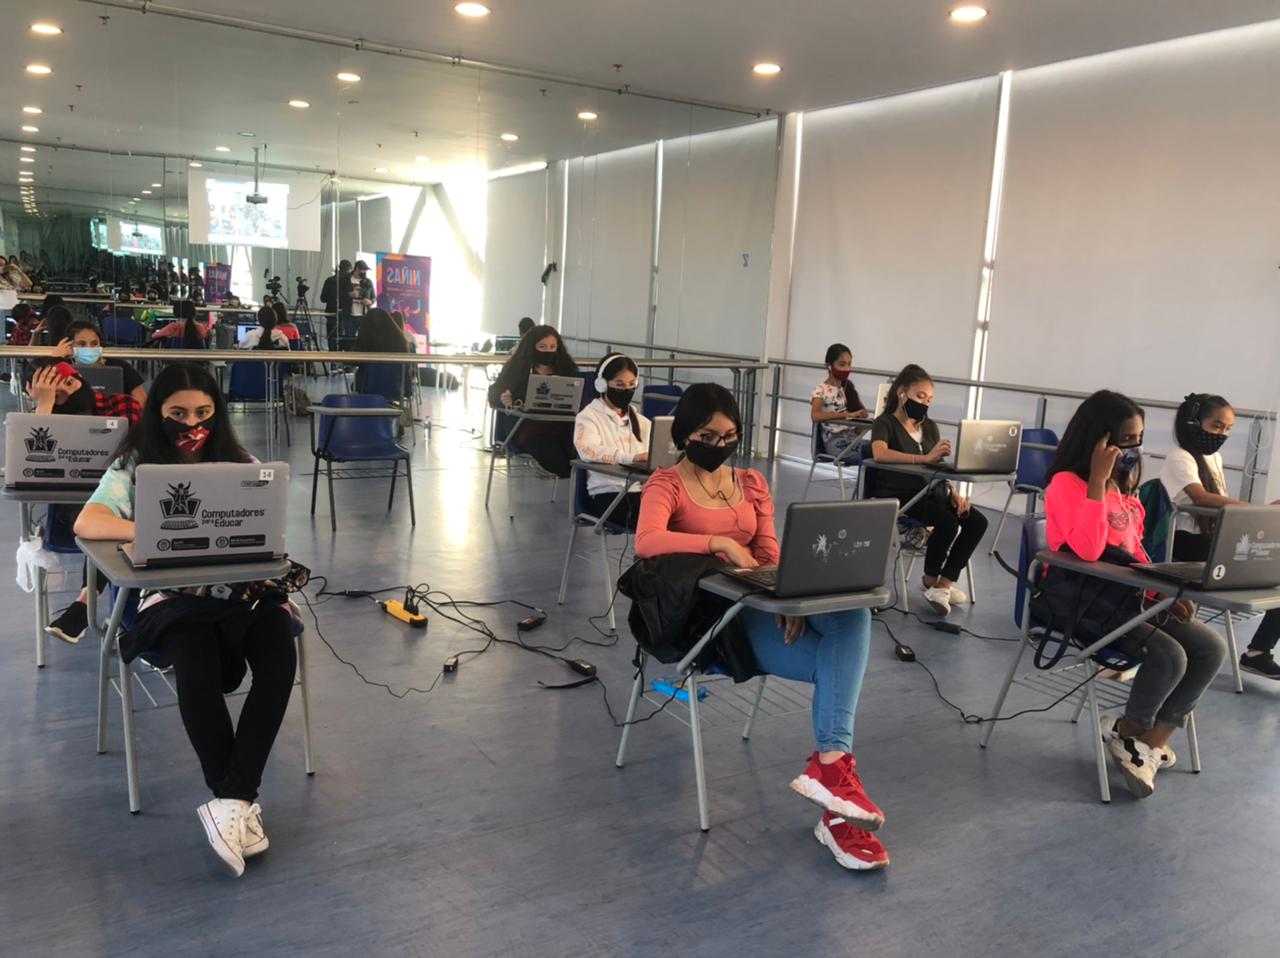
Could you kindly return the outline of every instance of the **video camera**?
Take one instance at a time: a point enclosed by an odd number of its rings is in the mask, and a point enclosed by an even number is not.
[[[302,276],[297,276],[295,279],[297,290],[297,297],[301,298],[305,297],[309,290],[309,287]]]
[[[266,288],[271,295],[277,298],[281,298],[282,282],[280,276],[271,276],[269,268],[264,271],[264,279],[267,279]]]

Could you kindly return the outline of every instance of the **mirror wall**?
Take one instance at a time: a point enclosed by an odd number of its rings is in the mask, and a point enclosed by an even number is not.
[[[371,278],[406,305],[420,289],[409,319],[438,346],[467,348],[510,333],[524,314],[559,326],[582,356],[634,343],[757,356],[763,342],[776,171],[776,121],[747,112],[690,105],[447,62],[388,55],[205,22],[74,0],[15,0],[0,55],[19,74],[0,116],[0,242],[6,255],[22,254],[46,289],[158,289],[162,297],[195,294],[194,269],[211,304],[233,292],[248,304],[274,294],[317,311],[322,285],[339,260],[367,261]],[[58,23],[63,34],[39,38],[25,29],[35,19]],[[49,75],[25,73],[28,62],[48,65]]]

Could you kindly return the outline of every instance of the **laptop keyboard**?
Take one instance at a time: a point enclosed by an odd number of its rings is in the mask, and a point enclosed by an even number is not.
[[[735,577],[771,589],[775,588],[777,583],[777,567],[761,568],[743,570],[734,572]]]

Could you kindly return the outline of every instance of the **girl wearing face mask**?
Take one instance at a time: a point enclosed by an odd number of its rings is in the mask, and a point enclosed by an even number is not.
[[[926,541],[922,584],[924,597],[939,615],[948,616],[951,606],[967,602],[967,595],[954,584],[986,532],[988,520],[948,483],[938,483],[905,514],[933,529]],[[940,438],[938,427],[928,415],[935,387],[926,370],[914,364],[906,366],[895,378],[882,415],[875,420],[870,437],[874,462],[931,466],[941,462],[952,452],[950,440]],[[925,486],[926,480],[913,475],[873,470],[869,472],[869,495],[879,498],[896,498],[901,502],[909,501]]]
[[[821,424],[824,445],[828,453],[839,459],[844,459],[852,453],[853,447],[863,430],[851,425],[851,420],[867,420],[871,418],[850,378],[852,363],[851,351],[844,344],[836,343],[828,348],[825,359],[829,375],[813,390],[811,406],[811,421]]]
[[[1174,429],[1177,447],[1168,454],[1161,469],[1160,480],[1173,505],[1212,507],[1246,503],[1227,494],[1220,448],[1227,440],[1235,423],[1235,412],[1223,397],[1209,394],[1189,394],[1176,411]],[[1280,665],[1274,660],[1274,650],[1280,639],[1280,609],[1265,613],[1240,663],[1241,669],[1274,680],[1280,680]],[[1179,514],[1176,516],[1172,558],[1179,561],[1206,561],[1213,538],[1213,520]]]
[[[859,870],[884,868],[890,860],[884,847],[871,832],[881,827],[885,816],[865,794],[852,753],[854,716],[868,656],[871,614],[865,608],[808,617],[778,617],[748,609],[737,617],[746,630],[755,664],[761,672],[815,685],[812,716],[816,748],[803,772],[791,782],[791,788],[825,810],[814,833],[843,867]],[[752,469],[735,469],[730,462],[740,440],[741,420],[733,395],[722,386],[704,383],[688,387],[675,408],[672,435],[684,455],[675,467],[656,470],[644,486],[635,543],[636,555],[641,558],[681,553],[717,555],[738,568],[777,564],[780,551],[774,528],[774,505],[764,476]]]
[[[525,399],[530,375],[578,376],[578,368],[555,327],[541,324],[526,334],[504,365],[488,392],[490,406],[500,411],[518,407]],[[570,463],[576,454],[574,443],[574,425],[570,420],[563,423],[524,421],[511,442],[522,453],[530,455],[547,471],[561,478],[570,476]],[[503,430],[504,423],[499,422],[499,435]]]
[[[1124,395],[1105,390],[1088,397],[1075,412],[1060,441],[1048,474],[1045,502],[1047,542],[1052,549],[1068,548],[1083,560],[1097,561],[1109,545],[1123,550],[1142,562],[1150,561],[1142,546],[1144,510],[1135,493],[1141,481],[1141,447],[1144,430],[1144,411]],[[1181,599],[1165,613],[1129,632],[1113,646],[1142,660],[1122,717],[1103,716],[1102,728],[1109,752],[1136,798],[1153,794],[1156,771],[1176,761],[1167,745],[1174,731],[1181,727],[1220,668],[1227,652],[1224,639],[1195,618],[1195,606]]]
[[[145,404],[147,393],[143,386],[144,379],[132,365],[122,360],[103,357],[102,333],[94,322],[86,320],[75,320],[66,327],[65,336],[55,348],[55,354],[71,360],[77,365],[92,366],[111,366],[122,370],[124,389],[139,405]]]
[[[589,461],[625,465],[643,465],[648,459],[650,421],[631,406],[638,384],[638,370],[634,361],[625,355],[615,354],[604,358],[597,368],[597,388],[601,395],[576,415],[574,442],[579,458]],[[595,516],[602,516],[624,486],[624,481],[594,472],[587,471],[588,510]],[[607,518],[620,525],[634,529],[639,512],[640,483],[631,483],[627,495]]]
[[[266,850],[268,843],[256,798],[263,771],[290,698],[296,670],[293,622],[287,606],[273,600],[241,601],[240,589],[206,588],[143,594],[134,625],[121,637],[121,654],[127,661],[143,653],[152,665],[173,667],[181,717],[213,797],[196,810],[213,854],[237,877],[244,872],[245,860]],[[144,463],[253,462],[236,437],[223,395],[209,373],[195,364],[167,365],[156,378],[140,422],[126,436],[115,459],[76,521],[75,534],[87,539],[131,541],[134,537],[134,469]],[[242,684],[248,670],[253,681],[234,726],[224,698]]]

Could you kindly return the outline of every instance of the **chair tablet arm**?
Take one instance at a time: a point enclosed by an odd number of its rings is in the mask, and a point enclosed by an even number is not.
[[[399,417],[402,411],[398,408],[388,407],[384,408],[334,407],[318,405],[309,405],[306,410],[314,415],[356,417]]]

